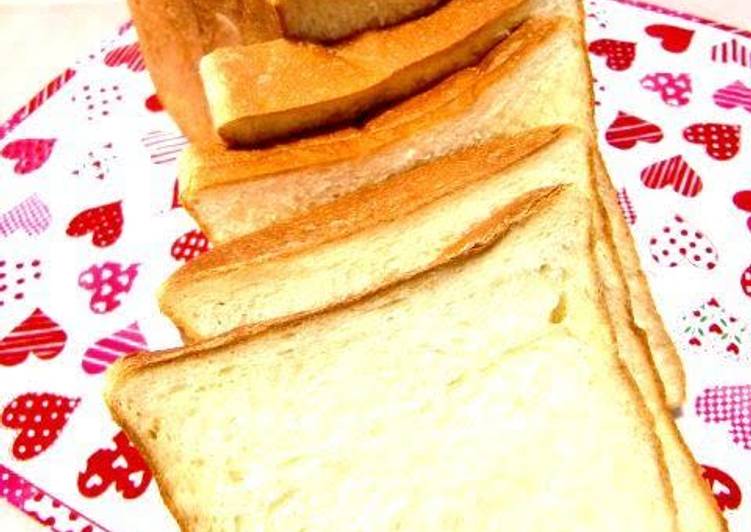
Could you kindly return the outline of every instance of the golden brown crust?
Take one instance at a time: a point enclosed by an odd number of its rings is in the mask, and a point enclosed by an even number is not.
[[[271,0],[276,10],[285,36],[305,40],[325,42],[346,38],[366,30],[381,28],[425,15],[438,4],[446,0],[380,0],[364,2],[355,2],[347,0]]]
[[[144,454],[148,463],[155,465],[148,449],[138,438],[138,432],[125,421],[125,416],[120,415],[116,395],[116,388],[127,376],[154,367],[176,362],[180,358],[191,356],[208,356],[232,343],[242,341],[252,334],[265,334],[261,330],[267,330],[266,334],[283,331],[297,325],[300,319],[280,323],[258,330],[237,330],[224,336],[192,347],[148,355],[142,354],[119,361],[114,367],[108,379],[107,402],[115,418],[133,438],[135,444]],[[528,197],[519,199],[512,213],[507,210],[493,214],[490,218],[474,227],[460,240],[460,244],[449,247],[440,260],[418,275],[422,275],[458,260],[466,260],[467,256],[479,252],[499,239],[513,227],[520,225],[558,201],[572,187],[560,186],[531,192]],[[614,368],[623,384],[632,396],[634,406],[642,418],[649,420],[651,416],[627,370],[618,361],[613,347]],[[660,449],[660,442],[652,432],[648,442],[653,450],[654,458],[660,465],[663,493],[670,494],[671,488]],[[594,249],[595,239],[590,238],[587,253],[593,277],[592,285],[600,286],[595,276]],[[608,315],[602,290],[594,301],[605,324]],[[354,300],[328,308],[323,312],[330,312],[339,307],[352,304]],[[187,525],[184,516],[174,513],[183,527]],[[166,497],[167,505],[175,512],[173,501]],[[164,486],[164,479],[157,474],[157,482]],[[400,283],[381,290],[395,289]],[[676,508],[674,502],[670,508],[675,514]],[[304,319],[314,319],[316,313]],[[162,489],[163,496],[168,490]]]
[[[162,103],[186,136],[193,142],[217,142],[219,138],[214,131],[198,70],[198,63],[202,56],[220,46],[249,44],[275,38],[281,33],[274,13],[264,0],[129,0],[129,5],[139,37],[139,42],[145,61]]]
[[[593,163],[596,190],[606,214],[605,219],[611,245],[615,251],[613,258],[615,269],[623,279],[630,302],[629,309],[633,322],[640,330],[639,335],[646,338],[651,353],[650,362],[656,369],[663,386],[663,392],[668,405],[672,408],[680,408],[685,399],[685,375],[682,363],[655,305],[648,283],[641,268],[633,237],[626,224],[616,198],[616,194],[600,153],[598,149],[594,154]],[[584,17],[583,6],[579,4],[580,45],[579,49],[591,82],[591,67],[584,40]],[[598,137],[594,113],[594,94],[589,92],[590,104],[588,108],[592,111],[588,119],[594,140]]]
[[[461,70],[429,89],[382,111],[370,117],[357,127],[347,126],[316,135],[283,142],[267,147],[234,151],[218,144],[200,144],[188,147],[182,155],[180,173],[184,183],[183,201],[188,205],[192,204],[194,195],[208,188],[254,179],[261,179],[289,172],[329,165],[339,161],[364,157],[385,146],[442,122],[459,113],[474,102],[476,95],[514,69],[549,38],[571,23],[565,18],[553,19],[532,19],[521,26],[505,41],[492,50],[479,64]]]
[[[478,250],[471,245],[470,237],[485,247],[490,243],[497,241],[512,228],[524,223],[536,214],[548,208],[570,187],[563,185],[535,190],[518,198],[506,208],[494,213],[491,219],[477,227],[471,228],[462,240],[463,246],[449,246],[437,260],[410,276],[384,286],[378,287],[375,290],[302,315],[286,316],[276,320],[252,326],[239,327],[222,335],[184,347],[152,353],[143,352],[119,360],[108,370],[106,397],[109,405],[112,401],[114,390],[120,382],[126,381],[129,375],[146,367],[165,364],[178,358],[193,356],[208,356],[213,352],[250,336],[264,334],[271,329],[282,330],[293,326],[301,320],[310,319],[319,314],[346,306],[409,281],[415,277],[442,267],[457,260],[463,260]]]
[[[223,140],[233,145],[252,145],[314,128],[343,122],[379,105],[416,93],[440,78],[476,62],[492,47],[503,39],[510,30],[528,18],[536,0],[452,0],[427,16],[385,29],[370,31],[336,45],[327,47],[279,39],[245,47],[229,47],[216,50],[202,59],[200,69],[214,124]]]
[[[567,135],[576,135],[578,130],[568,127],[554,127],[534,130],[522,135],[497,139],[457,151],[440,159],[440,164],[425,164],[369,187],[364,187],[331,203],[321,205],[292,219],[278,223],[246,236],[218,246],[209,252],[191,261],[173,274],[166,284],[165,291],[168,295],[171,288],[183,283],[189,283],[197,276],[212,276],[212,270],[230,268],[233,264],[242,265],[260,259],[267,260],[303,251],[330,241],[343,238],[372,226],[402,217],[487,176],[510,167]]]

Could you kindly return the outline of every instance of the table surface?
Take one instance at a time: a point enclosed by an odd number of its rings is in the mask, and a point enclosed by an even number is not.
[[[0,0],[0,54],[2,58],[3,82],[0,86],[0,122],[20,107],[42,86],[99,40],[111,34],[128,16],[125,0]],[[652,3],[695,14],[740,27],[751,29],[751,3],[745,0],[647,0]],[[22,532],[41,530],[36,524],[16,510],[0,502],[0,529]]]

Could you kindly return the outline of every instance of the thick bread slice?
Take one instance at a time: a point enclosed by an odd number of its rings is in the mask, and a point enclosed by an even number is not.
[[[340,39],[368,29],[380,28],[400,22],[408,18],[424,14],[442,0],[372,0],[364,1],[342,0],[270,0],[276,9],[286,36],[316,41],[328,41]]]
[[[246,45],[279,37],[281,30],[274,11],[265,0],[128,0],[134,23],[138,32],[140,48],[160,99],[183,133],[193,142],[206,142],[219,140],[213,128],[198,68],[201,57],[218,47]]]
[[[111,411],[151,464],[164,498],[184,529],[340,530],[365,527],[370,530],[676,531],[675,510],[647,410],[616,354],[590,248],[590,202],[573,194],[556,190],[538,195],[499,241],[492,217],[476,228],[457,251],[475,252],[358,302],[252,336],[230,336],[183,350],[135,357],[118,362],[110,373],[106,397]],[[509,228],[505,216],[499,226]]]
[[[215,50],[201,60],[200,70],[214,124],[220,136],[231,145],[251,145],[317,127],[341,123],[381,104],[416,93],[440,78],[476,62],[515,27],[528,18],[535,4],[544,0],[452,0],[428,15],[390,28],[367,32],[335,46],[324,46],[278,39],[244,47],[228,47]]]
[[[239,152],[218,148],[192,147],[185,151],[181,162],[181,180],[184,203],[213,242],[227,241],[331,200],[357,188],[479,140],[540,126],[570,123],[594,131],[589,68],[583,38],[582,21],[534,19],[524,24],[485,58],[476,68],[463,70],[432,89],[372,119],[360,129],[351,128],[266,149]],[[617,259],[628,272],[628,285],[635,295],[629,296],[639,325],[647,334],[660,376],[665,384],[668,404],[678,408],[684,400],[685,382],[681,362],[653,305],[633,243],[603,165],[597,164],[598,189],[617,245]]]
[[[241,326],[253,326],[299,314],[308,314],[374,290],[429,267],[449,251],[464,232],[499,209],[512,208],[517,197],[541,187],[570,183],[586,183],[589,173],[587,136],[570,128],[549,128],[509,138],[504,137],[452,153],[318,207],[306,213],[219,246],[190,262],[173,274],[161,288],[159,298],[162,311],[174,322],[187,342],[210,338]]]
[[[162,310],[173,320],[188,341],[208,338],[239,326],[254,326],[309,313],[367,292],[422,269],[449,253],[466,228],[478,223],[491,212],[514,212],[517,198],[540,187],[571,183],[595,202],[597,198],[587,134],[570,128],[542,129],[512,138],[499,138],[482,145],[461,150],[314,209],[302,215],[218,247],[182,268],[163,286],[160,299]],[[597,203],[595,213],[596,261],[608,294],[607,305],[614,324],[619,354],[636,381],[654,417],[667,460],[683,532],[724,531],[724,523],[698,467],[684,445],[665,404],[664,393],[645,340],[632,319],[628,291],[619,268],[604,209]]]
[[[271,147],[249,150],[232,150],[216,145],[190,146],[182,153],[180,171],[181,199],[213,243],[226,242],[293,215],[433,158],[500,132],[512,114],[527,117],[548,124],[555,123],[557,113],[563,114],[560,124],[576,114],[577,108],[565,92],[544,81],[555,77],[561,84],[576,83],[573,77],[581,75],[567,65],[576,59],[576,26],[566,19],[534,19],[524,24],[494,50],[477,66],[460,71],[440,84],[373,117],[359,127],[349,127]],[[519,94],[520,79],[529,90]],[[587,91],[586,80],[581,80],[582,91]]]

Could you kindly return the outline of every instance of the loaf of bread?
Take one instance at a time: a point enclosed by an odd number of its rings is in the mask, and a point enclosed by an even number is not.
[[[219,138],[213,128],[198,68],[200,59],[206,54],[221,46],[233,46],[246,45],[280,37],[281,31],[274,9],[264,0],[128,0],[144,59],[161,101],[184,134],[193,142],[217,142]]]
[[[584,45],[581,19],[543,18],[527,21],[474,68],[462,70],[435,87],[371,119],[360,128],[346,128],[330,133],[264,149],[239,151],[218,147],[189,147],[181,160],[182,200],[211,240],[220,244],[289,217],[425,161],[485,139],[547,125],[572,124],[594,132],[589,66]],[[655,307],[628,228],[622,216],[610,180],[598,156],[595,160],[598,193],[606,211],[608,231],[617,244],[617,271],[624,270],[637,325],[646,332],[654,359],[666,388],[668,403],[675,408],[683,403],[685,383],[681,362]],[[555,5],[561,11],[566,11],[562,5]]]
[[[683,532],[723,531],[723,521],[696,465],[683,443],[665,403],[665,396],[648,347],[631,314],[629,295],[608,228],[604,210],[599,204],[593,168],[594,147],[587,132],[567,127],[536,130],[516,137],[500,137],[486,144],[465,148],[311,210],[306,213],[223,245],[196,259],[175,273],[161,289],[160,305],[189,341],[209,338],[239,327],[251,329],[305,315],[357,298],[440,262],[469,229],[492,213],[501,221],[503,212],[514,212],[519,198],[541,188],[567,184],[575,187],[593,203],[594,251],[597,268],[608,295],[606,305],[612,319],[619,354],[646,400],[665,454]]]
[[[431,8],[438,4],[441,0],[370,0],[366,1],[350,0],[270,0],[276,9],[286,36],[315,41],[330,41],[340,39],[368,29],[381,28],[424,14]]]
[[[183,350],[131,357],[118,362],[110,373],[106,398],[112,412],[149,462],[165,499],[184,530],[340,530],[360,527],[372,530],[409,530],[676,531],[675,506],[649,413],[617,355],[591,249],[591,204],[583,197],[558,188],[534,193],[512,219],[489,217],[457,241],[456,258],[363,300],[248,336],[239,332]]]
[[[200,69],[213,121],[220,136],[229,144],[239,146],[256,144],[314,128],[344,122],[380,105],[418,92],[437,80],[461,68],[472,64],[528,17],[537,0],[452,0],[426,16],[384,29],[370,31],[331,47],[279,39],[242,47],[219,48],[202,59]]]
[[[182,202],[213,243],[225,242],[257,230],[425,161],[504,131],[510,122],[518,131],[528,124],[532,127],[566,122],[573,123],[578,115],[588,114],[588,100],[576,101],[572,94],[588,94],[587,80],[570,64],[579,61],[577,27],[566,19],[534,19],[524,24],[493,50],[476,66],[461,70],[432,88],[381,112],[357,127],[349,127],[264,148],[232,150],[220,145],[191,145],[182,153],[179,170]],[[570,87],[568,91],[559,91],[550,79]]]

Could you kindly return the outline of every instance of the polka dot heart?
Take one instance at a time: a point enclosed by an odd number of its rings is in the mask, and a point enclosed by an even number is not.
[[[697,268],[712,270],[716,268],[718,261],[718,255],[716,247],[702,231],[692,226],[680,215],[676,215],[663,225],[660,231],[656,232],[650,239],[649,244],[652,259],[658,264],[672,268],[684,264],[689,264]]]
[[[28,287],[41,279],[43,275],[42,268],[42,260],[34,258],[30,260],[25,259],[21,260],[0,259],[0,308],[4,307],[15,302],[22,302],[25,298]]]

